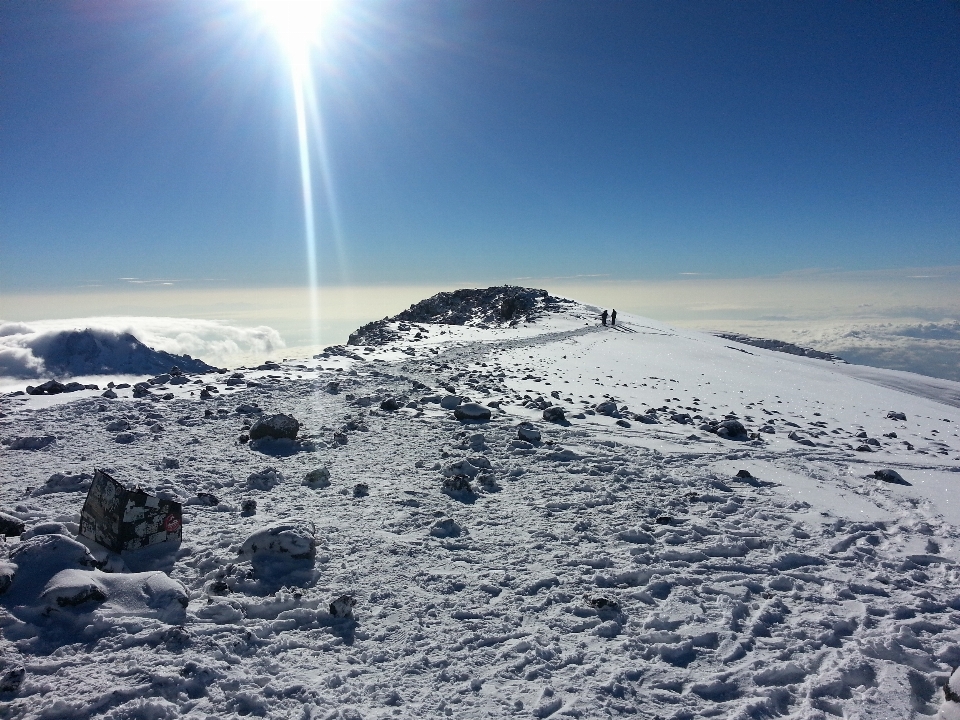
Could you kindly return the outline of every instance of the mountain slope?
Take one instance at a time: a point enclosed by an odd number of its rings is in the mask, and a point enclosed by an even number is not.
[[[110,586],[73,606],[49,601],[65,584],[48,585],[42,566],[23,561],[7,595],[1,595],[5,667],[24,666],[23,680],[3,697],[14,717],[608,717],[629,714],[651,717],[923,718],[936,714],[947,678],[960,661],[960,592],[957,585],[960,460],[957,408],[845,376],[833,363],[785,355],[621,314],[615,327],[599,326],[595,307],[569,302],[557,310],[515,323],[382,321],[382,344],[330,349],[320,357],[158,388],[145,398],[104,400],[85,390],[67,398],[4,398],[0,438],[55,437],[40,450],[11,449],[29,444],[9,442],[0,452],[5,467],[21,467],[0,489],[0,501],[30,528],[55,522],[43,532],[74,533],[92,467],[160,494],[186,499],[182,546],[119,556],[94,553],[116,575],[160,569],[184,587],[190,602],[177,620],[110,597]],[[301,539],[315,532],[316,556],[297,561],[259,563],[247,538],[279,521]],[[300,420],[299,441],[239,442],[260,415],[254,406]],[[452,407],[459,399],[489,407],[489,421],[457,421]],[[49,591],[33,600],[18,583],[25,577]],[[552,406],[564,409],[564,422],[543,421]],[[248,499],[257,500],[255,512],[240,512]]]

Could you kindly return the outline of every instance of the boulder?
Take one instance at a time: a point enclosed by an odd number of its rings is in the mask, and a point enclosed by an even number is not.
[[[566,421],[564,410],[558,406],[552,406],[543,410],[542,416],[544,421],[555,423],[562,423]]]
[[[268,417],[259,419],[250,429],[249,436],[251,440],[258,440],[264,438],[295,440],[301,424],[292,416],[284,414],[276,414]]]
[[[491,413],[490,409],[476,403],[465,403],[457,406],[454,410],[455,419],[463,421],[484,421],[491,419]]]
[[[18,518],[0,511],[0,534],[9,537],[13,537],[20,536],[23,532],[25,528],[24,522]]]
[[[268,467],[260,471],[250,474],[247,479],[247,489],[267,491],[272,489],[283,482],[284,478],[279,471],[272,467]]]
[[[388,398],[383,400],[380,404],[380,409],[386,411],[391,412],[399,410],[401,406],[400,402],[394,398]]]
[[[541,433],[536,427],[530,424],[520,424],[517,429],[517,436],[519,440],[531,443],[536,443],[541,441]]]
[[[356,604],[356,600],[353,596],[344,594],[338,597],[329,604],[329,612],[334,617],[349,619],[353,619],[353,610]]]
[[[48,607],[47,613],[72,609],[81,612],[100,612],[104,617],[131,616],[157,619],[168,624],[181,625],[185,620],[185,609],[189,602],[189,593],[182,584],[160,571],[125,573],[107,573],[97,570],[65,569],[53,576],[46,584],[40,596],[40,601]]]
[[[735,440],[747,439],[748,435],[744,426],[738,420],[728,419],[719,423],[716,430],[716,434],[721,437],[728,439]]]
[[[462,402],[462,398],[455,395],[446,395],[440,400],[440,404],[443,409],[452,410],[458,407]]]
[[[616,403],[612,401],[606,401],[596,404],[594,410],[599,414],[609,416],[615,415],[618,411]]]
[[[66,391],[66,386],[54,380],[49,380],[36,387],[32,386],[27,386],[26,393],[30,395],[50,395],[62,393]]]
[[[906,485],[910,485],[897,471],[887,468],[877,470],[872,474],[875,478],[885,482],[893,484]]]

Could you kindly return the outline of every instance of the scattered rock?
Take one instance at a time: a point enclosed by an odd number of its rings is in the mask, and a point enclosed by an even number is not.
[[[564,423],[566,420],[563,408],[559,406],[552,406],[543,410],[542,416],[544,421],[555,423]]]
[[[26,386],[26,393],[29,395],[52,395],[62,393],[66,391],[66,386],[54,380],[49,380],[36,387],[32,386]]]
[[[353,498],[360,498],[365,497],[369,495],[369,486],[365,483],[360,483],[356,484],[353,489]]]
[[[242,500],[241,505],[241,515],[246,516],[251,516],[256,514],[257,506],[257,501],[251,498],[247,498]]]
[[[25,526],[24,522],[18,518],[0,511],[0,534],[9,537],[15,537],[19,536],[24,532]]]
[[[906,421],[907,419],[905,413],[897,411],[891,411],[886,415],[887,419],[895,420],[900,421]]]
[[[108,399],[116,399],[118,396],[116,392],[111,388],[106,389],[101,395],[101,396]]]
[[[325,386],[325,392],[332,394],[338,394],[340,391],[340,383],[337,381],[329,381]]]
[[[252,427],[249,432],[250,440],[258,440],[264,438],[295,440],[301,424],[292,416],[280,413],[259,419]]]
[[[458,407],[462,402],[462,398],[455,395],[445,395],[440,401],[441,408],[449,410],[452,410]]]
[[[537,443],[541,441],[541,433],[535,426],[525,423],[518,426],[517,432],[518,439],[524,441],[531,443]]]
[[[621,426],[619,427],[630,428],[632,424],[628,421],[624,419],[619,419],[616,421],[616,425]]]
[[[194,497],[189,499],[184,503],[187,505],[194,505],[210,507],[214,507],[220,504],[219,498],[214,494],[206,492],[200,492]]]
[[[310,471],[306,474],[303,480],[303,484],[314,489],[322,489],[330,486],[330,471],[325,467],[321,467]]]
[[[397,399],[393,398],[387,398],[380,403],[380,409],[386,411],[391,412],[399,410],[401,407],[401,403]]]
[[[594,410],[599,414],[609,416],[615,415],[618,411],[616,403],[611,401],[605,401],[595,405]]]
[[[9,450],[27,450],[32,451],[41,450],[55,443],[57,437],[50,435],[46,436],[37,436],[17,437],[9,439],[3,441],[3,443]]]
[[[263,410],[255,404],[247,404],[245,403],[238,406],[235,411],[236,413],[246,415],[251,415],[262,414]]]
[[[116,443],[125,444],[133,443],[136,439],[136,435],[130,432],[121,432],[116,435],[114,439]]]
[[[451,518],[444,518],[435,521],[430,527],[429,534],[434,537],[441,538],[459,537],[462,532],[462,527]]]
[[[891,484],[910,485],[897,471],[887,468],[877,470],[872,474],[875,478]]]
[[[459,494],[470,495],[474,493],[469,477],[465,475],[456,475],[449,477],[445,477],[442,483],[442,491],[448,494]]]
[[[329,604],[329,612],[334,617],[348,619],[354,619],[353,611],[356,604],[356,600],[353,596],[344,594],[338,597]]]
[[[719,423],[715,431],[718,436],[726,439],[735,440],[745,440],[748,436],[746,429],[738,420],[728,419]]]
[[[746,479],[751,479],[754,477],[749,471],[745,469],[741,469],[736,473],[736,477]]]
[[[247,485],[248,489],[255,490],[267,491],[272,489],[283,482],[284,478],[279,471],[272,467],[268,467],[260,471],[250,474],[247,479]]]
[[[93,476],[86,473],[81,473],[73,475],[68,475],[61,473],[54,473],[47,480],[44,485],[32,491],[31,495],[35,497],[38,496],[51,493],[70,492],[84,492],[89,489]]]
[[[457,406],[454,410],[455,419],[463,421],[484,421],[491,419],[491,413],[490,409],[476,403],[465,403]]]

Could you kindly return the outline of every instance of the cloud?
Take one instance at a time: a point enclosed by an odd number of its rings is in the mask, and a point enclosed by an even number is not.
[[[285,343],[277,331],[268,326],[240,327],[216,321],[185,318],[155,317],[93,317],[93,318],[33,321],[29,324],[0,321],[0,375],[21,378],[36,378],[55,372],[59,375],[84,373],[84,358],[64,356],[62,348],[70,346],[71,338],[76,339],[77,331],[90,331],[83,340],[97,345],[98,362],[127,362],[127,354],[123,353],[123,336],[128,333],[153,350],[174,355],[189,355],[215,365],[235,364],[250,356],[262,358],[284,347]]]

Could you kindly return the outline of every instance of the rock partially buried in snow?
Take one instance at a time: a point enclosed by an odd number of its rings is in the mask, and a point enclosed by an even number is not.
[[[259,419],[250,429],[249,436],[251,440],[257,440],[265,438],[295,440],[301,424],[293,417],[282,413]]]
[[[905,413],[897,411],[891,411],[886,415],[887,419],[895,420],[900,421],[906,421],[906,417]]]
[[[465,403],[456,407],[454,411],[455,419],[463,421],[482,421],[491,419],[491,413],[490,409],[476,403]]]
[[[9,450],[41,450],[55,443],[57,438],[49,434],[49,436],[39,436],[17,437],[5,440],[3,443]]]
[[[444,518],[436,521],[430,526],[429,534],[434,537],[443,538],[458,537],[462,532],[462,527],[451,518]]]
[[[293,563],[312,568],[316,554],[316,541],[314,524],[304,520],[292,520],[278,523],[253,533],[244,542],[239,553],[240,557],[250,561],[254,567],[269,569],[281,564]]]
[[[338,597],[329,604],[329,612],[334,617],[348,619],[353,619],[353,610],[356,605],[356,600],[353,596],[344,594]]]
[[[910,485],[897,471],[887,468],[877,470],[872,474],[875,478],[891,484]]]
[[[716,430],[716,434],[724,439],[739,440],[746,439],[748,435],[744,426],[738,420],[728,419],[719,423]]]
[[[39,599],[51,610],[73,609],[82,612],[97,612],[100,616],[119,617],[151,617],[170,624],[181,624],[185,619],[185,610],[189,601],[189,594],[182,584],[159,571],[132,573],[105,573],[99,570],[66,569],[58,573],[47,582]]]
[[[250,474],[247,479],[247,488],[252,489],[266,491],[270,490],[283,482],[284,478],[279,471],[272,467],[268,467],[260,471]]]

